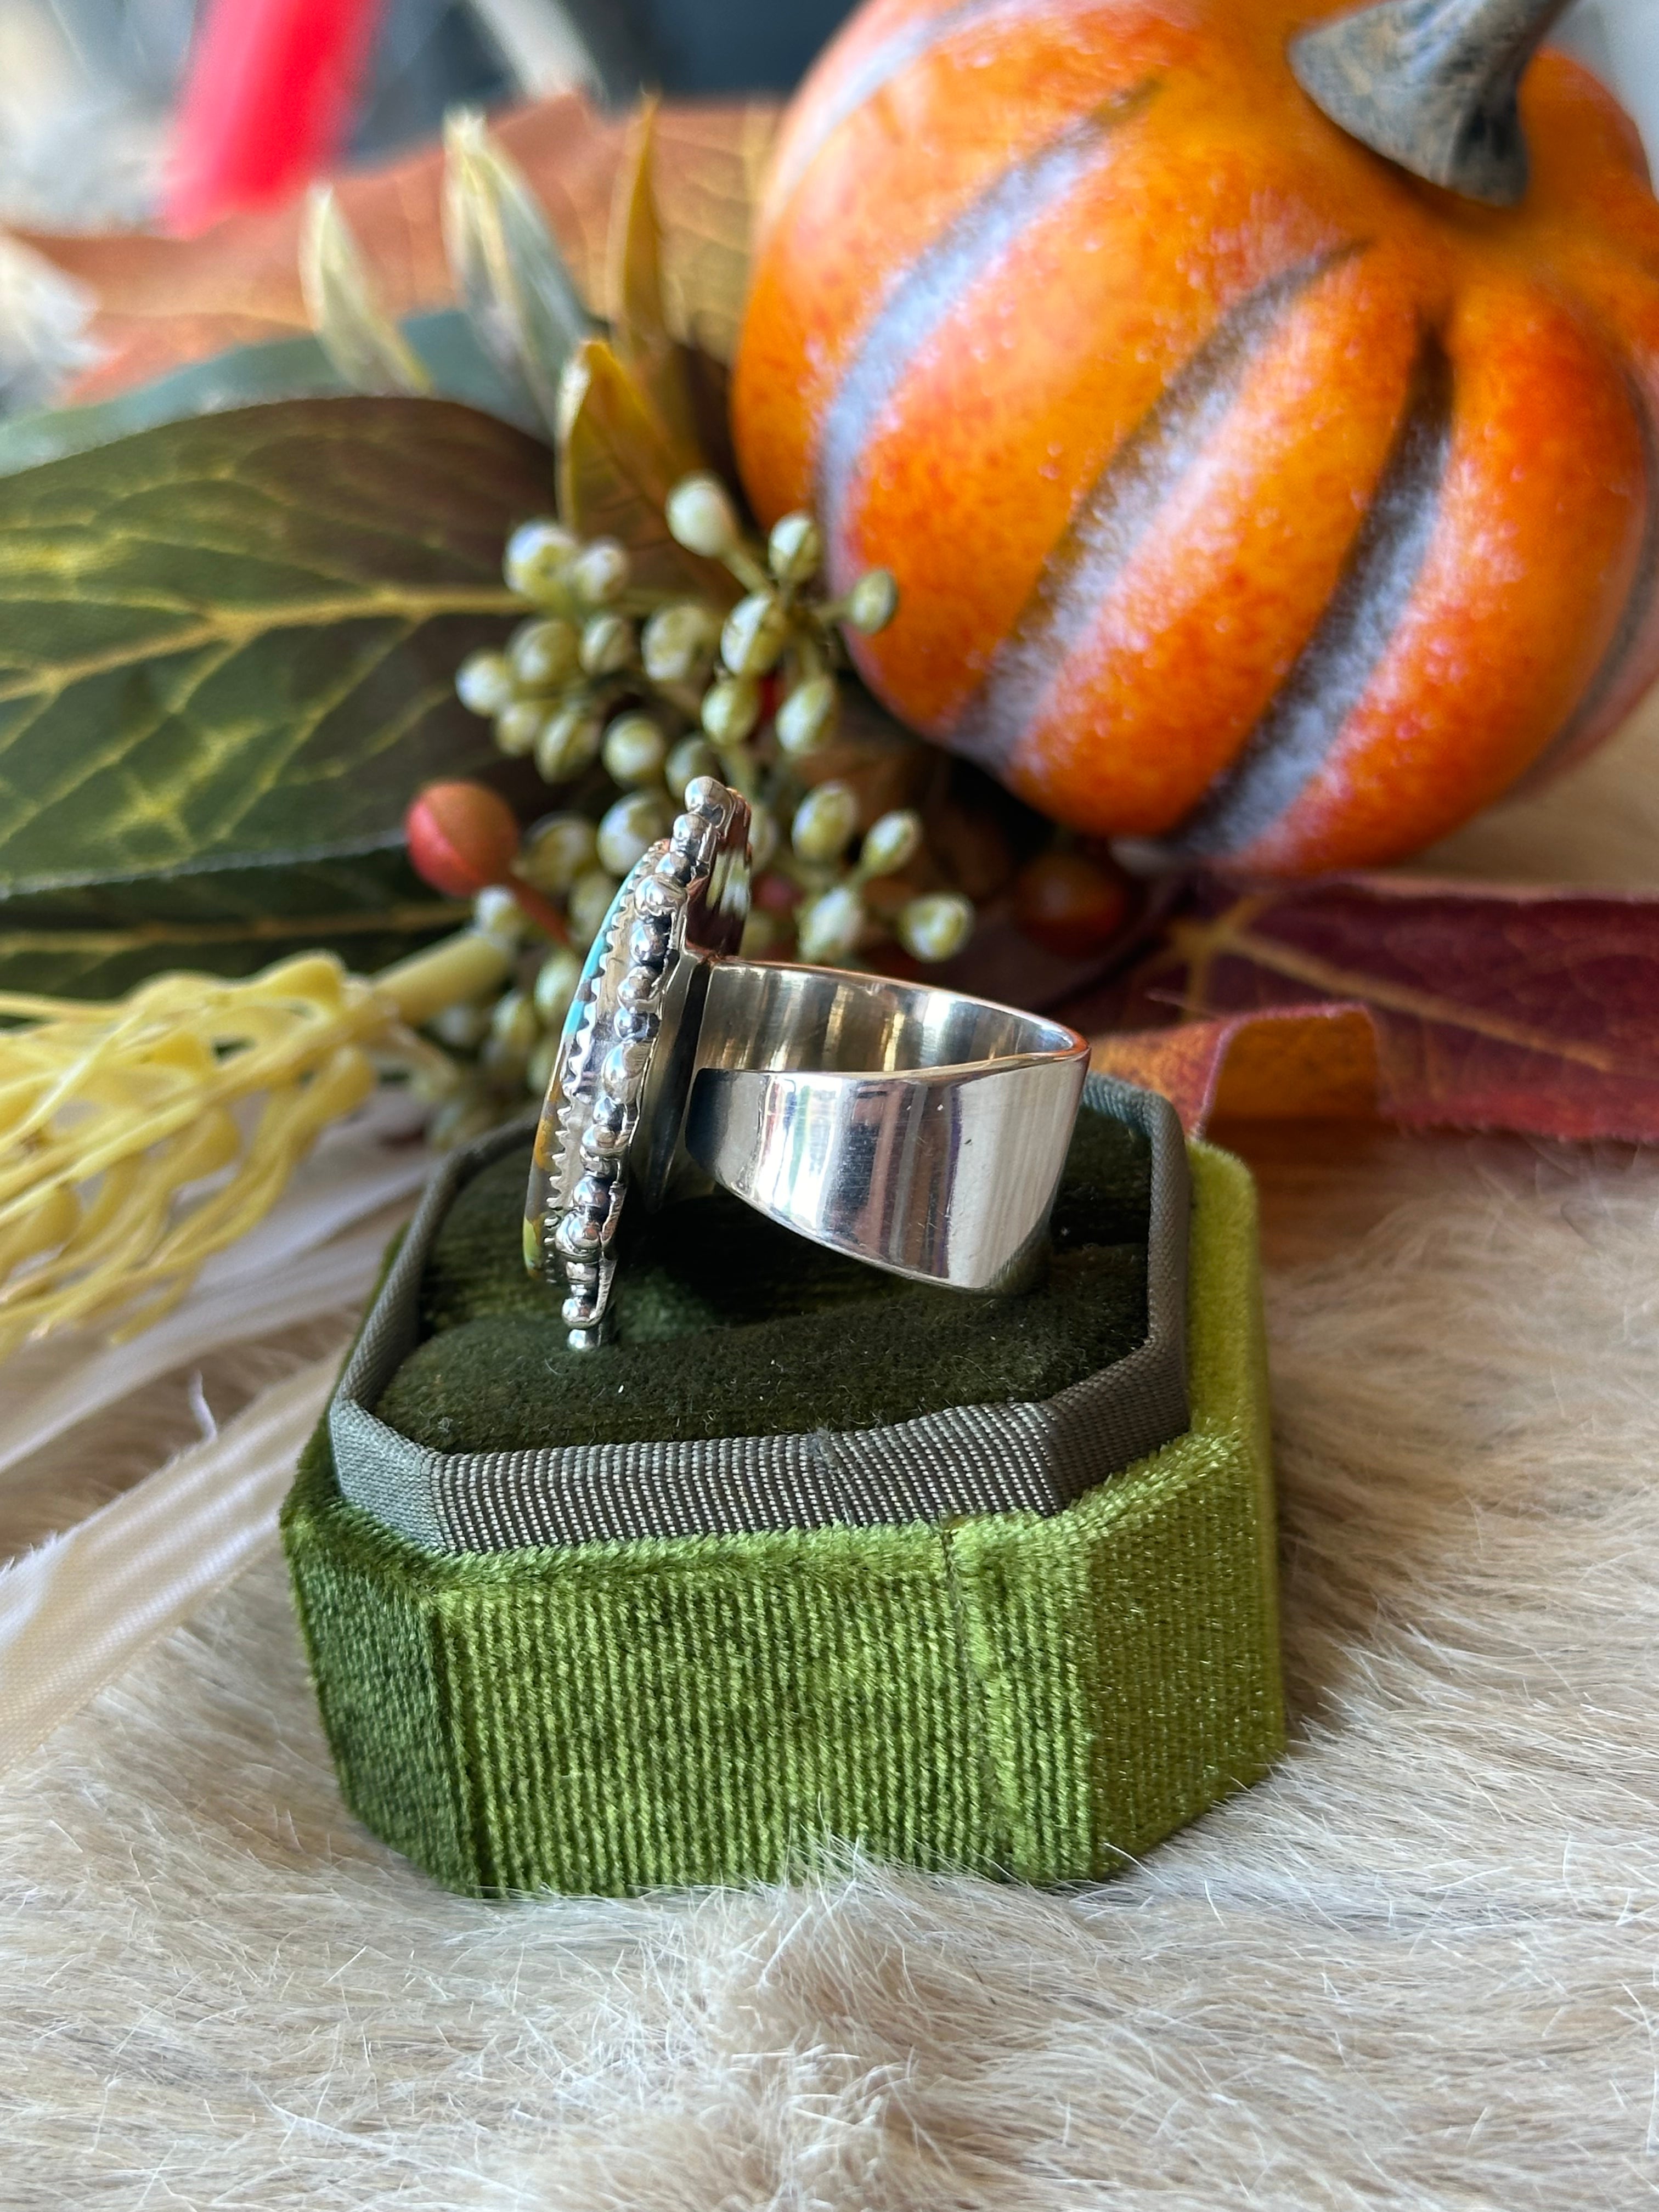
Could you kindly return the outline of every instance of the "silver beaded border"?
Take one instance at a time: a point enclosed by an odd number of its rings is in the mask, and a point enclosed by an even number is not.
[[[709,870],[733,795],[712,776],[690,782],[669,837],[649,849],[622,886],[604,925],[606,951],[594,978],[594,994],[625,931],[627,964],[616,984],[616,1009],[592,1100],[585,1110],[578,1095],[594,1048],[599,1012],[592,1000],[562,1070],[557,1180],[562,1184],[579,1158],[580,1170],[563,1210],[550,1210],[543,1227],[544,1270],[551,1280],[562,1272],[568,1289],[561,1310],[574,1349],[597,1345],[608,1304],[612,1269],[608,1263],[627,1194],[626,1163],[660,1028],[662,993],[680,951],[678,930],[690,884]]]

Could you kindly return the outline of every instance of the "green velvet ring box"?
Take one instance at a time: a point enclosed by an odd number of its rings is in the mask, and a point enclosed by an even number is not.
[[[1164,1101],[1092,1078],[1055,1211],[1048,1280],[1022,1298],[977,1299],[905,1283],[819,1251],[720,1194],[665,1211],[621,1277],[616,1343],[572,1353],[547,1290],[525,1275],[518,1250],[528,1132],[498,1132],[447,1164],[392,1260],[283,1514],[284,1534],[323,1714],[349,1803],[367,1825],[447,1886],[481,1895],[550,1888],[598,1893],[785,1875],[833,1838],[924,1869],[966,1868],[1047,1882],[1100,1875],[1263,1772],[1282,1746],[1269,1451],[1252,1184],[1237,1161],[1182,1133]]]

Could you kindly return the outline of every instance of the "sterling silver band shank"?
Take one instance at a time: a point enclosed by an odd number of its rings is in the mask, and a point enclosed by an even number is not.
[[[687,1153],[720,1185],[803,1237],[893,1272],[969,1291],[1008,1290],[1030,1279],[1073,1133],[1086,1071],[1087,1047],[1069,1029],[929,986],[823,969],[736,960],[719,963],[711,979],[684,1138]]]
[[[741,959],[732,951],[747,904],[747,809],[738,795],[708,779],[691,787],[672,840],[647,854],[618,893],[573,1004],[543,1115],[526,1208],[526,1263],[568,1289],[563,1314],[575,1346],[599,1341],[618,1256],[623,1197],[647,1212],[684,1187],[694,1169],[799,1236],[902,1276],[970,1291],[1013,1291],[1033,1279],[1047,1248],[1047,1224],[1081,1101],[1089,1051],[1076,1031],[1030,1014],[928,986],[848,971]]]

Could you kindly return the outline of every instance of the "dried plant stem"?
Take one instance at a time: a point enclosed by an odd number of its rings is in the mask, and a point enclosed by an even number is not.
[[[262,1218],[316,1137],[367,1097],[384,1061],[444,1077],[449,1064],[412,1030],[445,1007],[499,988],[512,963],[501,941],[469,930],[366,980],[349,975],[332,955],[301,955],[240,981],[179,973],[156,977],[110,1006],[0,993],[0,1017],[16,1024],[0,1035],[0,1354],[56,1327],[113,1323],[130,1334],[176,1304],[205,1260]]]
[[[510,955],[500,939],[468,929],[382,970],[374,980],[374,992],[394,1006],[398,1021],[418,1028],[447,1006],[482,996],[503,981],[511,964]]]

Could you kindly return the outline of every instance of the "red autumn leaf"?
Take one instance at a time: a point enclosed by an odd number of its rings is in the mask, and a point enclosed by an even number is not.
[[[1504,1128],[1554,1138],[1659,1139],[1659,899],[1640,896],[1485,886],[1401,876],[1352,876],[1291,887],[1196,886],[1152,954],[1114,991],[1071,1011],[1091,1029],[1109,1028],[1097,1063],[1166,1088],[1196,1121],[1214,1110],[1332,1111],[1311,1100],[1352,1088],[1359,1067],[1353,1011],[1363,1008],[1375,1035],[1377,1110],[1403,1125]]]
[[[87,287],[99,303],[90,334],[105,356],[68,396],[76,402],[99,400],[234,346],[295,336],[308,327],[296,269],[301,208],[298,200],[276,210],[231,218],[189,240],[128,232],[73,235],[23,233],[31,246]],[[723,360],[730,356],[742,303],[750,215],[777,111],[768,103],[660,109],[658,118],[656,182],[664,223],[665,301],[672,327]],[[591,303],[604,310],[605,248],[611,193],[626,141],[627,119],[606,120],[575,95],[533,104],[491,122],[541,199],[576,281]],[[341,179],[337,193],[393,313],[400,316],[452,304],[440,228],[441,152],[429,147],[409,160]]]

